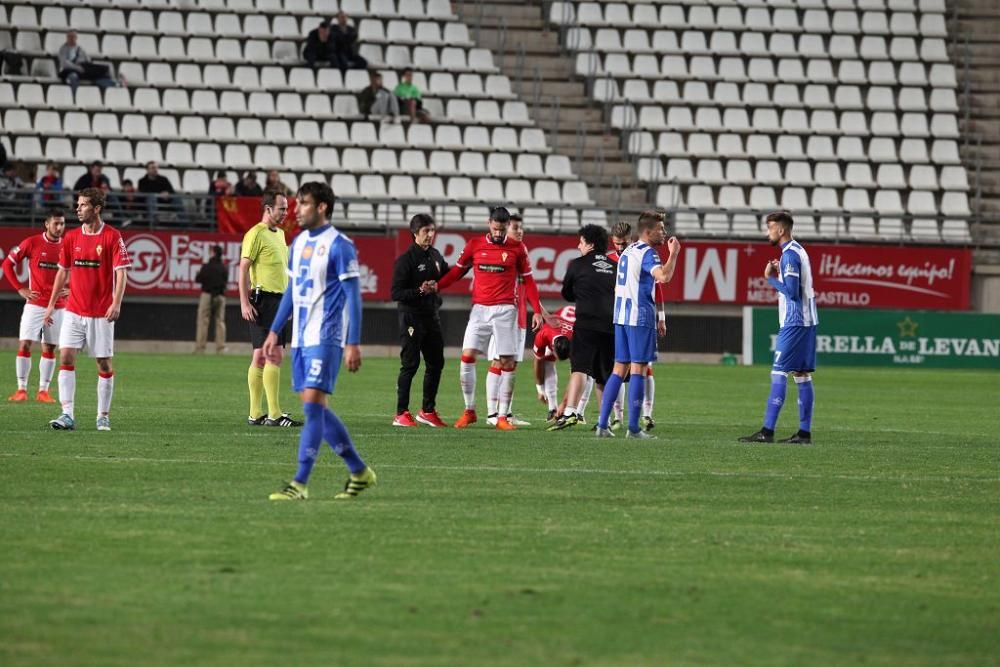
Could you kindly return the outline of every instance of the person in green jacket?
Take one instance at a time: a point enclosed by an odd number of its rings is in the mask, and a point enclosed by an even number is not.
[[[394,94],[398,100],[400,108],[406,113],[408,113],[412,122],[420,122],[425,123],[430,122],[429,114],[423,108],[421,100],[421,91],[413,82],[413,72],[412,68],[405,68],[400,75],[400,81],[394,90]]]

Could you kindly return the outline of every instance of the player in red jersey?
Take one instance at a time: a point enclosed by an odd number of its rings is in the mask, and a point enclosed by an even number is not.
[[[527,303],[525,282],[519,275],[516,295],[518,336],[514,361],[515,367],[523,361],[528,320],[527,315]],[[488,425],[495,426],[498,420],[499,398],[499,386],[501,378],[500,368],[490,366],[486,382],[487,420]],[[524,234],[523,218],[518,214],[511,214],[507,230],[507,237],[515,242],[523,242]],[[507,416],[508,422],[516,426],[530,426],[530,423],[513,415],[512,408],[513,395],[512,394]],[[496,338],[491,336],[487,353],[489,360],[497,359]]]
[[[506,418],[514,388],[514,373],[518,339],[517,314],[517,282],[519,275],[524,281],[526,298],[533,308],[532,328],[536,331],[549,316],[541,304],[525,245],[506,236],[510,215],[505,207],[495,207],[490,214],[488,235],[469,240],[457,262],[433,289],[443,289],[457,281],[471,268],[474,272],[472,308],[463,343],[460,379],[465,402],[465,411],[455,424],[455,428],[464,428],[477,421],[475,409],[476,361],[478,355],[487,352],[490,335],[496,339],[496,357],[491,360],[491,368],[498,368],[500,372],[497,429],[512,430],[516,427]]]
[[[558,320],[555,326],[546,322],[536,334],[533,342],[534,362],[534,369],[537,397],[540,402],[547,404],[548,410],[547,421],[551,421],[557,416],[558,400],[558,378],[555,361],[569,358],[575,318],[575,306],[569,305],[556,310],[552,316]]]
[[[646,365],[645,376],[645,387],[641,423],[643,430],[648,431],[655,427],[655,422],[652,416],[655,393],[655,381],[652,361]],[[619,254],[633,241],[631,224],[621,220],[613,226],[611,234],[611,246],[615,249],[607,254],[617,262]],[[666,330],[665,316],[666,284],[654,283],[655,299],[657,306],[657,333],[659,337],[665,336]],[[613,408],[613,416],[609,424],[611,430],[617,430],[622,423],[625,385],[624,382]]]
[[[121,233],[102,222],[101,213],[105,204],[105,192],[96,188],[86,188],[79,193],[75,210],[82,225],[66,234],[49,304],[45,313],[46,324],[51,322],[58,294],[72,274],[69,290],[69,297],[59,338],[60,356],[59,391],[63,414],[48,423],[55,430],[73,430],[75,426],[74,405],[76,384],[75,361],[80,349],[86,345],[98,366],[97,403],[97,430],[110,431],[109,415],[114,385],[112,363],[115,321],[119,318],[130,260]]]
[[[65,229],[65,215],[61,208],[48,210],[42,234],[33,234],[11,249],[3,263],[3,273],[14,288],[26,301],[21,317],[18,350],[16,360],[17,391],[9,397],[10,401],[28,401],[27,385],[32,363],[31,346],[33,341],[40,341],[42,348],[39,366],[39,387],[35,401],[46,403],[55,403],[48,391],[55,365],[55,353],[68,290],[64,288],[56,301],[52,325],[45,326],[45,309],[49,303],[62,246],[62,240]],[[27,261],[29,269],[28,285],[22,284],[16,274],[16,268],[23,260]]]

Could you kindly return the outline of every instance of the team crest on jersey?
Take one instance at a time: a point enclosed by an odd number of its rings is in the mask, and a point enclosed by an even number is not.
[[[508,253],[506,252],[502,252],[501,255],[501,260],[505,263],[508,256]]]
[[[324,257],[327,251],[327,246],[322,244],[317,246],[317,248],[316,252],[317,256],[321,258]]]
[[[309,260],[313,254],[313,246],[306,245],[302,253],[302,260]]]
[[[412,337],[414,332],[414,327],[408,327],[407,330],[409,336]]]
[[[95,249],[96,252],[99,257],[102,253],[103,249],[102,245],[98,244]]]

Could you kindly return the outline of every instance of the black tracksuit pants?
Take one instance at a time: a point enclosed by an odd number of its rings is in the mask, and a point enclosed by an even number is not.
[[[409,409],[410,392],[412,381],[419,367],[421,354],[425,363],[422,408],[427,413],[435,410],[437,394],[444,365],[443,349],[444,345],[441,323],[438,314],[421,314],[400,311],[399,315],[401,350],[400,355],[401,365],[397,383],[397,414]]]

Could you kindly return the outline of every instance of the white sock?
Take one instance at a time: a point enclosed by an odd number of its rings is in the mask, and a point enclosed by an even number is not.
[[[558,406],[558,377],[555,363],[545,362],[544,371],[544,388],[549,410],[555,410]]]
[[[490,367],[487,374],[486,383],[487,416],[498,414],[499,391],[499,387],[501,379],[501,374],[495,371],[499,369]]]
[[[578,403],[577,412],[578,415],[584,415],[592,393],[595,383],[593,378],[587,375],[586,377],[580,399]]]
[[[629,382],[626,379],[622,384],[617,397],[613,404],[613,417],[619,421],[623,421],[623,406],[625,399],[625,392]]]
[[[514,371],[503,370],[500,375],[499,392],[498,415],[505,416],[510,413],[515,381],[515,375]]]
[[[647,417],[651,417],[653,411],[655,391],[655,381],[654,377],[650,372],[645,377],[645,391],[643,403],[643,416]]]
[[[75,370],[71,367],[68,368],[64,367],[60,369],[58,378],[59,396],[61,403],[63,413],[68,415],[74,419],[74,406],[76,382]]]
[[[97,389],[98,403],[97,411],[99,417],[109,415],[112,398],[114,385],[114,378],[113,373],[107,374],[99,373]]]
[[[24,356],[18,355],[16,358],[16,375],[19,390],[26,390],[32,364],[32,358],[29,356]]]
[[[43,355],[40,360],[39,369],[40,374],[39,383],[39,391],[48,391],[56,364],[55,356],[47,357]]]
[[[470,363],[463,360],[460,365],[460,383],[464,399],[466,410],[475,410],[476,372],[476,366],[474,361]]]

